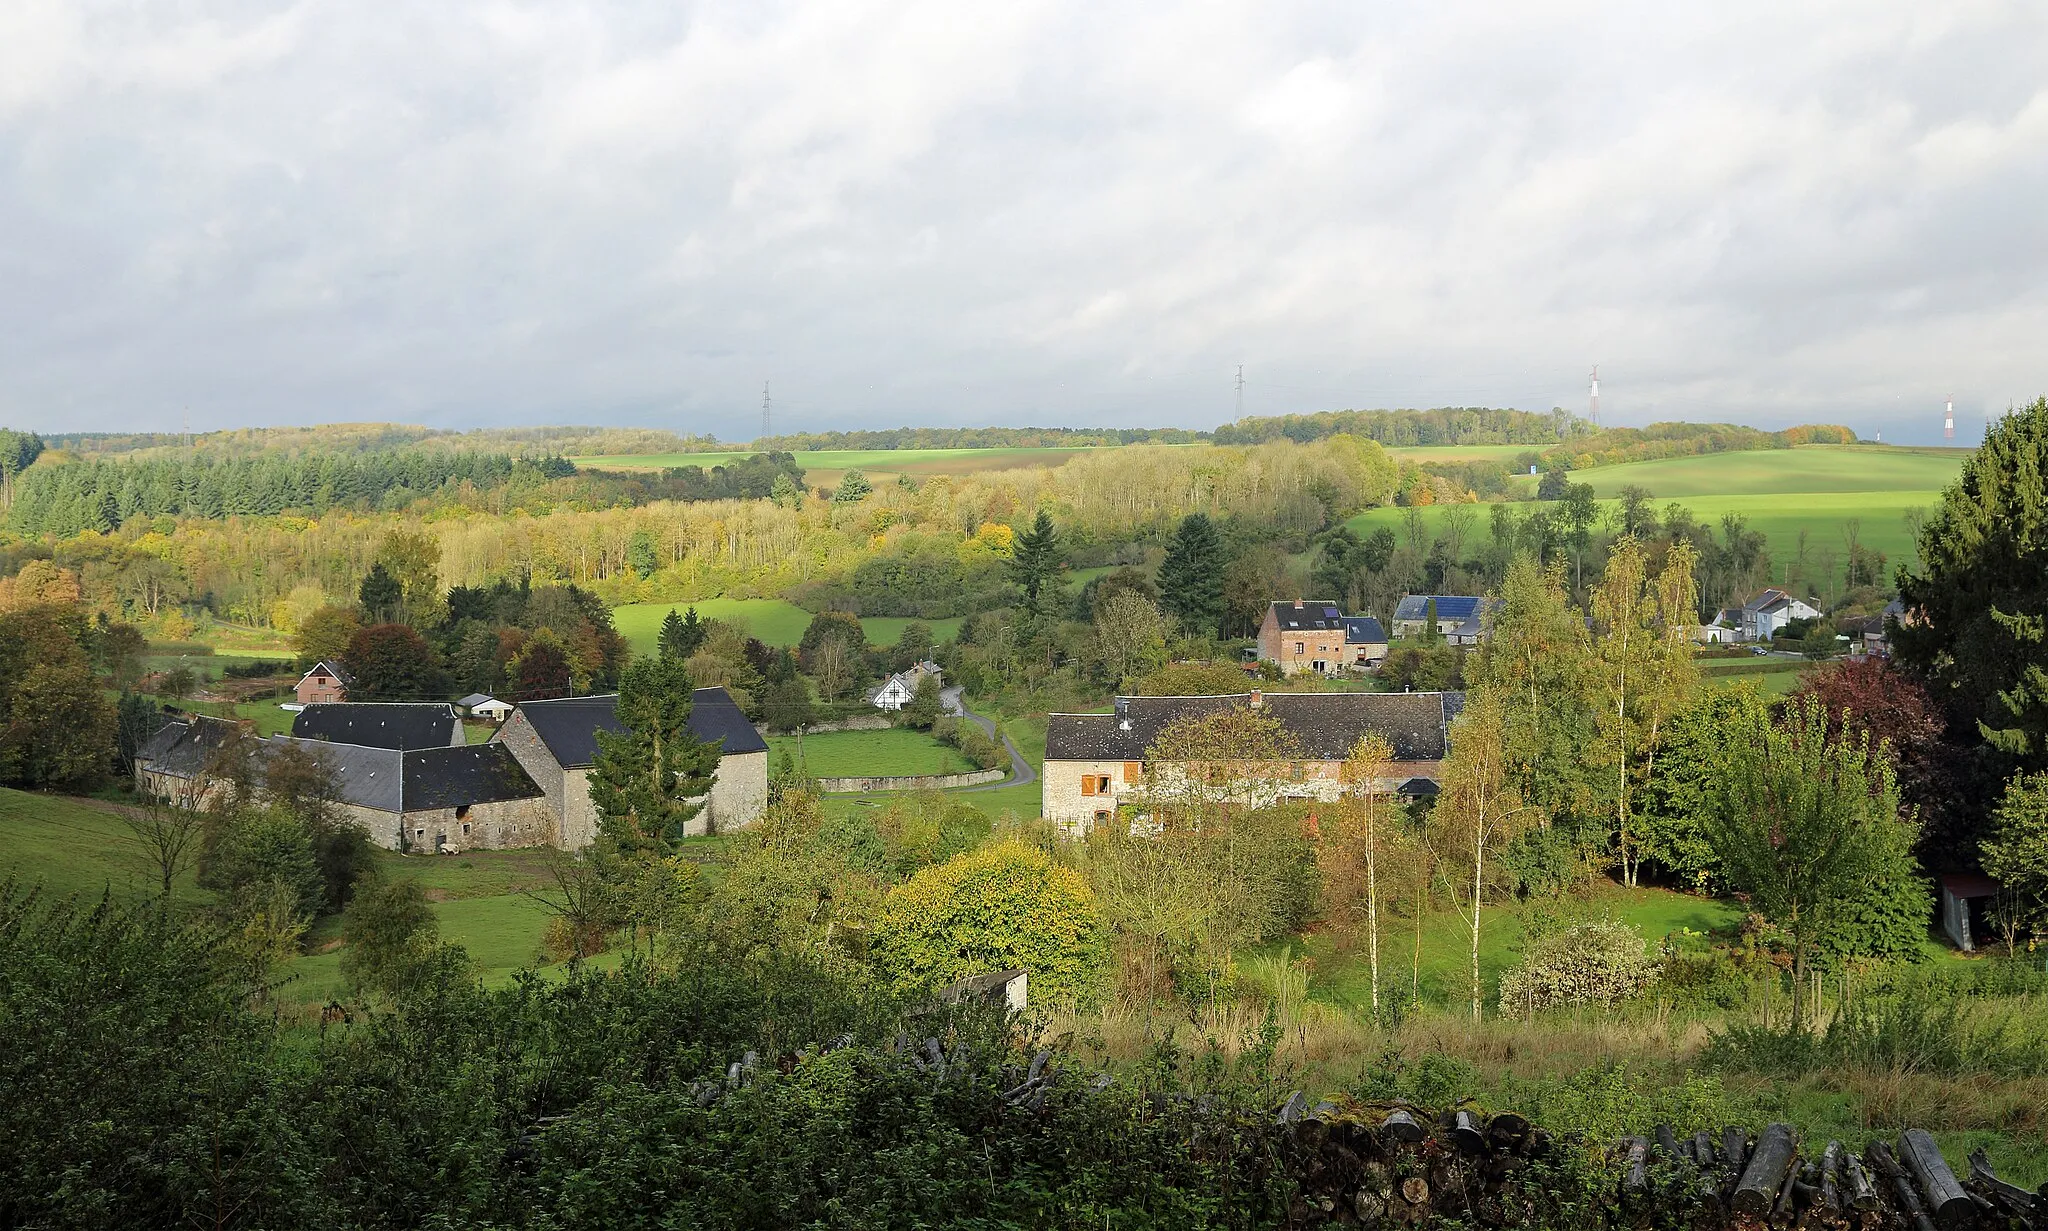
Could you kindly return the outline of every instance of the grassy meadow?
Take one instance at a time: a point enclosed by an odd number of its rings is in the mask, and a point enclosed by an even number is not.
[[[912,776],[971,772],[977,767],[954,748],[941,743],[925,732],[900,727],[883,730],[831,732],[805,735],[800,741],[794,734],[768,737],[771,764],[786,751],[795,758],[801,749],[800,766],[813,777]]]
[[[1809,560],[1831,551],[1840,567],[1852,522],[1861,545],[1883,552],[1892,564],[1910,562],[1917,554],[1910,516],[1939,506],[1942,488],[1958,474],[1963,452],[1855,445],[1717,454],[1600,467],[1574,475],[1575,481],[1590,482],[1610,510],[1621,487],[1633,485],[1648,489],[1658,510],[1673,502],[1686,506],[1698,520],[1712,524],[1733,512],[1767,537],[1773,561],[1781,570],[1798,555],[1802,531]],[[1486,536],[1488,512],[1476,506],[1431,506],[1419,510],[1431,534],[1440,529],[1449,508],[1472,509],[1468,539]],[[1347,523],[1361,532],[1385,526],[1404,534],[1406,508],[1371,509]]]

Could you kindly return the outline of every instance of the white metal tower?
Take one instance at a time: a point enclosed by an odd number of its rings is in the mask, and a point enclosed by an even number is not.
[[[1951,396],[1946,402],[1943,434],[1945,440],[1954,440],[1953,400]]]
[[[1599,423],[1599,385],[1597,364],[1592,367],[1589,397],[1589,409],[1591,422],[1597,427]]]

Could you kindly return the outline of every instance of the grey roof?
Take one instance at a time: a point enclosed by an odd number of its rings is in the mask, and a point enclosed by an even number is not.
[[[275,736],[262,747],[270,753],[291,745],[311,750],[333,773],[338,795],[344,803],[372,810],[397,814],[537,797],[544,795],[505,745],[498,743],[399,750]]]
[[[240,723],[200,714],[186,714],[169,720],[142,743],[137,752],[137,760],[148,762],[150,771],[190,778],[200,773],[210,756],[241,733]]]
[[[311,703],[294,718],[291,734],[296,738],[325,740],[334,743],[397,750],[447,746],[462,742],[459,721],[449,703],[340,703]]]
[[[1489,607],[1498,607],[1499,600],[1492,601],[1476,596],[1440,595],[1407,595],[1399,601],[1393,617],[1397,621],[1420,621],[1425,619],[1429,603],[1436,603],[1436,616],[1439,621],[1462,621],[1478,617]]]
[[[1353,645],[1383,643],[1389,639],[1381,622],[1371,616],[1353,616],[1343,618],[1346,642]]]
[[[518,707],[559,764],[568,769],[593,766],[597,749],[596,732],[623,733],[627,728],[617,716],[617,694],[521,702]],[[766,752],[767,745],[723,686],[693,689],[692,708],[688,724],[691,734],[702,741],[721,741],[724,754]]]
[[[493,701],[495,699],[485,694],[472,693],[457,700],[454,704],[463,708],[470,708]]]
[[[1343,627],[1343,617],[1336,603],[1323,600],[1284,600],[1271,602],[1271,611],[1280,630],[1288,632],[1301,631],[1337,631]]]
[[[1463,693],[1268,693],[1261,696],[1261,708],[1298,739],[1308,760],[1338,760],[1348,756],[1360,737],[1374,733],[1387,740],[1400,761],[1435,761],[1447,755],[1449,719],[1462,707]],[[1251,693],[1207,696],[1117,698],[1116,712],[1104,715],[1053,714],[1048,717],[1046,760],[1142,760],[1164,729],[1177,719],[1252,704]]]
[[[302,675],[300,683],[306,678],[318,672],[325,672],[338,680],[345,686],[351,686],[355,683],[353,675],[339,664],[331,660],[324,659],[317,662]]]

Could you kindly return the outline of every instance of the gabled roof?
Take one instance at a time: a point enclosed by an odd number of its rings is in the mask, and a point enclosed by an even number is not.
[[[627,729],[617,715],[617,693],[597,696],[522,702],[517,706],[559,764],[566,768],[587,768],[595,763],[597,731],[620,733]],[[723,686],[694,689],[688,726],[693,736],[704,741],[723,740],[722,751],[729,754],[765,752],[768,747]]]
[[[1306,631],[1337,631],[1343,628],[1343,618],[1337,603],[1321,600],[1272,601],[1270,608],[1280,630],[1287,632]]]
[[[482,693],[472,693],[457,700],[454,704],[463,708],[474,708],[475,706],[491,702],[495,699]]]
[[[291,733],[296,738],[325,740],[333,743],[399,750],[450,745],[461,741],[458,719],[449,703],[341,703],[312,703],[295,716]]]
[[[313,667],[302,675],[300,682],[317,673],[324,673],[336,679],[345,686],[354,686],[354,678],[350,672],[332,660],[323,659],[315,663]]]
[[[401,750],[275,736],[262,747],[271,753],[292,744],[308,750],[331,770],[339,797],[344,803],[376,811],[400,814],[540,797],[544,794],[504,744],[448,746]]]
[[[136,754],[137,761],[147,761],[151,771],[189,778],[199,774],[214,753],[242,733],[240,723],[199,714],[186,714],[169,720],[142,743]]]
[[[1346,643],[1354,645],[1384,643],[1389,640],[1385,628],[1376,618],[1368,616],[1350,616],[1343,618]]]
[[[1341,760],[1365,734],[1377,734],[1388,741],[1399,761],[1435,761],[1447,755],[1449,719],[1462,707],[1463,693],[1268,693],[1261,696],[1261,709],[1295,736],[1308,760]],[[1251,705],[1251,693],[1203,696],[1118,698],[1115,713],[1100,715],[1053,714],[1048,717],[1046,760],[1141,760],[1168,725],[1181,718]]]
[[[1436,605],[1436,618],[1440,621],[1464,621],[1482,616],[1489,601],[1478,596],[1440,595],[1408,595],[1400,600],[1393,617],[1397,621],[1421,621],[1427,618],[1428,605],[1433,601]]]

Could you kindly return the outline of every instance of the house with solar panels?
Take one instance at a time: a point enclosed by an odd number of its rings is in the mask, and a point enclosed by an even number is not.
[[[1401,599],[1396,608],[1392,621],[1394,635],[1399,638],[1420,637],[1426,632],[1433,614],[1437,632],[1452,645],[1476,645],[1485,638],[1487,617],[1504,606],[1501,600],[1475,596],[1441,595],[1410,595]]]
[[[1284,677],[1307,672],[1328,676],[1342,673],[1347,667],[1345,619],[1335,602],[1296,599],[1291,602],[1281,601],[1271,602],[1257,634],[1258,660],[1276,664]]]

